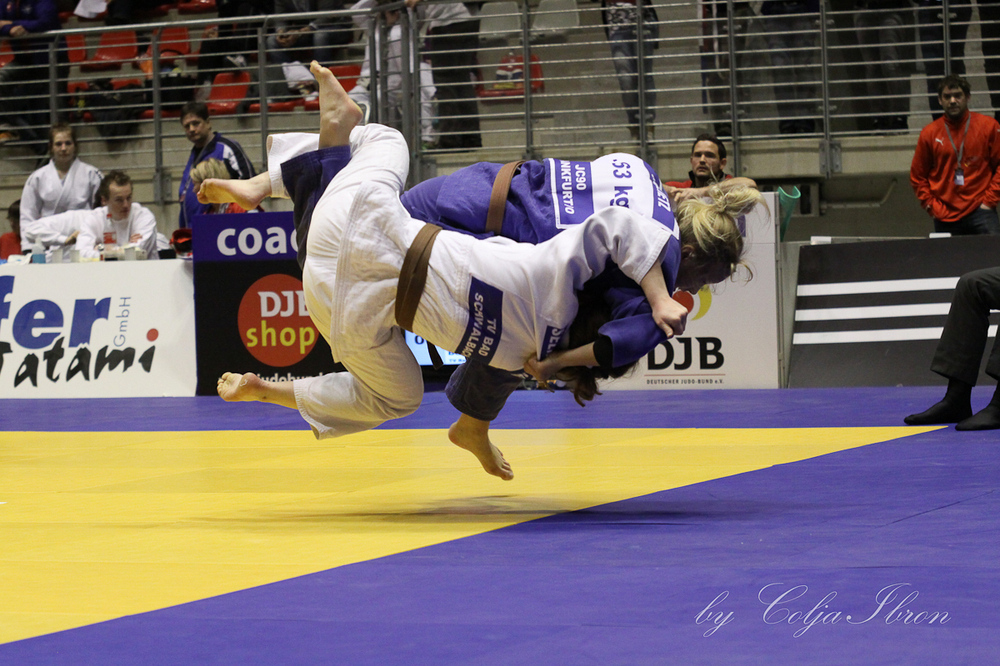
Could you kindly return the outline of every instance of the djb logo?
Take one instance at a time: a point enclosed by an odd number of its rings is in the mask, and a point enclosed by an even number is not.
[[[247,350],[259,361],[273,367],[286,367],[302,361],[310,352],[318,339],[318,333],[309,316],[305,304],[303,287],[301,281],[291,276],[282,274],[272,274],[257,280],[247,291],[242,298],[238,314],[238,325],[242,341]]]

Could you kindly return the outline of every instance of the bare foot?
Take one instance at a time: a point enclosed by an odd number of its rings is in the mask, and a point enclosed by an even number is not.
[[[271,192],[270,175],[266,172],[247,180],[207,179],[203,181],[197,195],[199,202],[206,204],[218,204],[234,202],[246,210],[253,211]]]
[[[227,372],[220,377],[217,384],[218,394],[226,401],[232,402],[239,401],[253,401],[262,400],[266,392],[266,383],[253,373],[231,373]]]
[[[463,414],[449,429],[449,438],[452,443],[472,453],[476,456],[486,472],[505,480],[512,480],[514,475],[510,466],[506,461],[500,451],[490,441],[488,436],[489,422],[471,418]]]
[[[349,145],[351,132],[363,118],[363,113],[356,103],[349,97],[340,83],[329,69],[313,61],[310,67],[319,87],[320,116],[320,133],[319,148]]]

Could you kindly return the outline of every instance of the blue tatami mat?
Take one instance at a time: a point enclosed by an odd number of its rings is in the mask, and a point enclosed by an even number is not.
[[[686,391],[625,391],[604,393],[582,409],[568,392],[516,391],[508,401],[508,406],[493,424],[493,428],[612,427],[659,427],[680,428],[703,427],[865,427],[902,425],[904,415],[922,410],[939,400],[945,390],[941,387]],[[172,431],[195,430],[288,430],[309,429],[295,410],[259,403],[227,403],[216,397],[191,398],[0,400],[0,431]],[[446,428],[458,415],[441,392],[426,394],[421,408],[414,415],[384,424],[382,428]],[[988,403],[993,391],[986,387],[975,388],[973,405],[976,410]]]

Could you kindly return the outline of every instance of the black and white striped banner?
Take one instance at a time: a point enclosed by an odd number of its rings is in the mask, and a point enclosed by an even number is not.
[[[946,239],[888,241],[801,247],[789,386],[882,386],[944,384],[944,380],[928,369],[949,310],[953,291],[960,275],[973,270],[1000,265],[1000,237],[981,236]],[[996,337],[995,314],[989,337]]]

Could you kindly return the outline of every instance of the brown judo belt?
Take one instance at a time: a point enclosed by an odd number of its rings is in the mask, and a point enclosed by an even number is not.
[[[425,285],[431,252],[437,235],[442,229],[434,224],[425,224],[417,234],[406,253],[400,272],[397,288],[395,307],[395,318],[398,325],[404,329],[413,332],[414,320]],[[517,173],[524,161],[506,163],[498,173],[494,181],[487,217],[486,230],[496,235],[500,234],[507,198],[513,176]],[[443,364],[435,347],[428,341],[428,351],[435,368],[440,368]]]
[[[417,234],[406,253],[400,272],[397,288],[395,307],[395,318],[398,325],[404,329],[412,332],[416,312],[425,286],[430,257],[436,236],[442,229],[434,224],[425,224]],[[428,341],[427,348],[435,369],[441,368],[443,364],[435,346]]]
[[[494,181],[488,211],[485,230],[497,236],[501,235],[501,228],[505,210],[505,206],[513,176],[517,174],[524,160],[504,164],[498,173]]]

